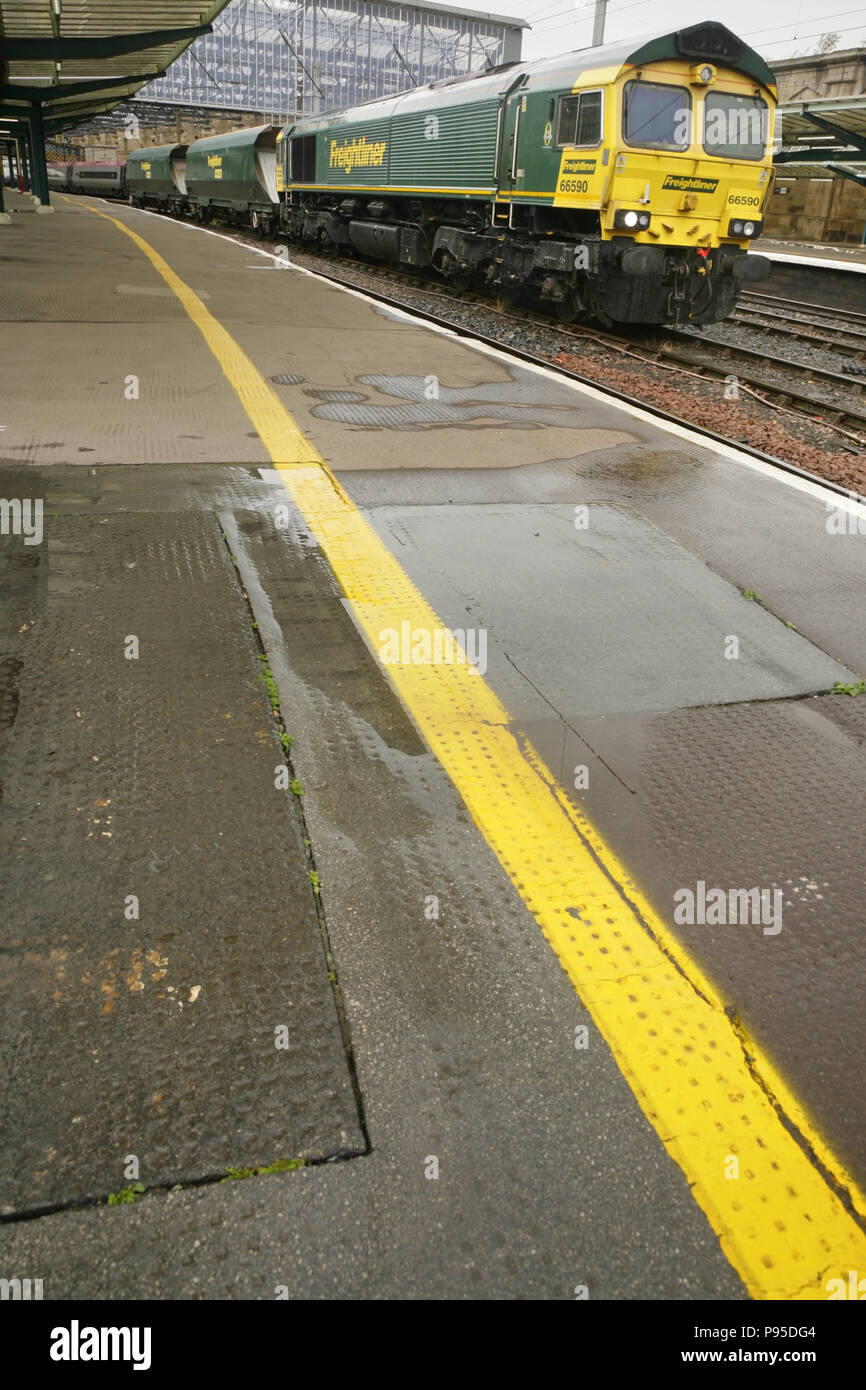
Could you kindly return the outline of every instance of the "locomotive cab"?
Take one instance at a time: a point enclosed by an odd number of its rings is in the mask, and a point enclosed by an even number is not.
[[[568,89],[550,93],[528,91],[521,100],[508,194],[510,225],[554,238],[570,231],[584,251],[575,260],[577,276],[547,275],[541,294],[560,303],[564,318],[585,307],[614,322],[714,322],[733,308],[741,280],[764,278],[770,266],[765,258],[746,254],[761,232],[763,208],[771,188],[775,85],[763,61],[719,23],[706,23],[645,44],[621,62],[584,68]],[[545,178],[553,187],[552,213],[532,195],[533,188],[543,189]]]

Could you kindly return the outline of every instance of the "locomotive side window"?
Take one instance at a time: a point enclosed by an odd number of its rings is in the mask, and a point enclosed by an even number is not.
[[[602,91],[597,90],[583,92],[559,98],[556,146],[594,146],[600,143],[602,136]]]
[[[634,80],[626,83],[624,89],[623,120],[623,137],[628,144],[674,151],[687,149],[691,141],[691,94],[684,88]]]
[[[704,120],[703,145],[706,152],[720,157],[757,160],[762,158],[769,142],[769,112],[766,102],[760,97],[708,91],[704,103]]]
[[[298,137],[291,140],[290,158],[291,162],[290,171],[290,176],[293,183],[310,183],[315,182],[315,157],[316,135]]]

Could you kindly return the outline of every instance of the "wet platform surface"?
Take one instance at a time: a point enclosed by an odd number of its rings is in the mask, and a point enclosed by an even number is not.
[[[866,247],[855,245],[845,245],[830,243],[807,243],[762,237],[756,248],[758,252],[772,256],[775,254],[801,257],[807,259],[824,259],[838,262],[842,269],[847,265],[866,268]]]
[[[4,959],[18,982],[8,1016],[12,1055],[6,1133],[22,1132],[3,1201],[15,1212],[106,1193],[126,1154],[144,1150],[147,1184],[182,1182],[300,1154],[350,1156],[352,1161],[138,1203],[119,1240],[106,1209],[46,1217],[2,1232],[9,1256],[49,1257],[58,1296],[94,1287],[188,1297],[180,1272],[161,1253],[176,1222],[186,1249],[214,1222],[222,1245],[189,1256],[202,1294],[266,1296],[292,1266],[298,1293],[567,1297],[586,1274],[599,1297],[739,1297],[743,1289],[603,1044],[580,1071],[571,1039],[585,1012],[538,930],[382,676],[300,515],[277,521],[287,493],[213,358],[150,264],[117,228],[67,199],[54,218],[21,217],[0,238],[0,267],[15,278],[4,321],[1,462],[4,496],[45,498],[45,544],[3,537],[13,592],[1,656],[14,677],[5,766],[12,914]],[[437,614],[452,628],[486,630],[487,681],[565,789],[592,817],[667,922],[682,884],[762,885],[783,892],[784,926],[776,936],[748,926],[673,928],[798,1092],[845,1163],[865,1180],[860,1012],[865,701],[831,691],[866,671],[866,535],[831,533],[826,496],[746,465],[615,406],[294,272],[274,269],[247,247],[101,202],[162,254],[256,363]],[[260,678],[260,639],[277,684],[325,904],[333,961],[326,959],[294,803],[273,785],[281,747]],[[373,1151],[365,1148],[329,973],[341,989]],[[80,1040],[65,1068],[51,1050],[64,1029]],[[298,1051],[274,1051],[274,1026],[286,1020]],[[258,1258],[238,1252],[239,1231],[257,1230]],[[428,1156],[439,1155],[447,1182],[424,1179]],[[122,918],[127,893],[143,904],[133,929]],[[86,1276],[74,1253],[83,1240],[96,1254]],[[424,917],[430,893],[445,905],[441,924]],[[142,637],[138,662],[123,658],[127,635]]]

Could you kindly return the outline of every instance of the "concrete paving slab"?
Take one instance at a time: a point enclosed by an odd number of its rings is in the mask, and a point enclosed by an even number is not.
[[[538,692],[562,719],[796,696],[856,678],[737,590],[656,526],[627,509],[598,503],[576,515],[575,508],[520,506],[378,508],[370,516],[380,536],[399,550],[402,565],[448,627],[485,631],[489,675],[518,722],[532,711]]]
[[[6,346],[0,398],[0,459],[9,463],[98,464],[137,461],[246,461],[264,463],[268,457],[207,347],[180,304],[148,261],[109,222],[62,201],[58,217],[37,223],[31,218],[17,217],[3,241],[1,266],[5,269],[0,318]]]

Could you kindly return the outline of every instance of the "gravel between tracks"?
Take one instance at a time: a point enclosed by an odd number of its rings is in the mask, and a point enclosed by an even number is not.
[[[504,349],[513,348],[529,352],[691,423],[713,430],[735,443],[745,443],[862,495],[866,495],[866,452],[812,418],[783,412],[754,398],[743,389],[737,401],[724,400],[724,382],[692,375],[685,371],[644,361],[595,341],[572,338],[554,321],[548,327],[511,318],[495,309],[423,288],[394,283],[369,269],[335,261],[289,246],[290,261],[310,270],[335,276],[361,290],[385,293],[399,306],[434,314],[465,331],[493,336]]]

